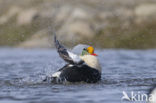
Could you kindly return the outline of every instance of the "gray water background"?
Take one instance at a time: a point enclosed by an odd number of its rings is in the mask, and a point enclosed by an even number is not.
[[[136,94],[148,93],[150,88],[156,83],[156,50],[122,50],[112,49],[96,50],[100,63],[102,67],[102,79],[99,83],[93,84],[87,84],[83,83],[75,84],[53,84],[49,82],[42,82],[46,76],[49,76],[60,68],[66,64],[58,55],[55,49],[35,49],[31,50],[27,49],[9,48],[0,48],[0,103],[145,103],[145,101],[137,102],[128,101],[124,100],[121,100],[124,90],[130,97],[132,90]]]

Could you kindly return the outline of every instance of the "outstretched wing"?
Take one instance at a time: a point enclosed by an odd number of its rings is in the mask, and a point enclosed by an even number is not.
[[[79,64],[83,63],[83,62],[78,55],[77,55],[73,53],[68,51],[65,47],[60,44],[56,37],[56,34],[54,34],[54,40],[55,46],[57,50],[57,51],[62,59],[63,59],[67,62],[71,64]]]

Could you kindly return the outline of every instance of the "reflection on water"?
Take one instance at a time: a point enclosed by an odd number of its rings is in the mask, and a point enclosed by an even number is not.
[[[48,82],[43,82],[44,78],[50,75],[58,69],[64,65],[64,61],[59,58],[55,50],[42,50],[38,49],[32,50],[19,49],[5,48],[1,48],[0,51],[0,103],[18,103],[23,102],[21,103],[33,102],[40,103],[53,102],[60,103],[58,102],[75,103],[94,103],[92,102],[101,103],[130,103],[127,101],[122,101],[121,99],[123,95],[122,92],[124,91],[129,94],[133,91],[136,93],[148,93],[149,88],[156,83],[156,56],[155,54],[156,50],[101,50],[97,50],[98,57],[102,66],[102,79],[99,83],[93,84],[82,84],[84,83],[76,84],[68,84],[60,85],[52,84]]]

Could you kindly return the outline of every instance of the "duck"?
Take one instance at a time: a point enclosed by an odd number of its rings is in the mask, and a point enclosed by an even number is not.
[[[79,55],[73,52],[68,50],[62,45],[60,43],[57,39],[56,34],[54,34],[54,43],[58,53],[61,58],[66,62],[65,66],[64,66],[61,68],[56,72],[52,74],[51,78],[53,83],[63,83],[67,82],[74,83],[80,82],[91,83],[96,83],[101,80],[101,67],[99,61],[97,57],[97,54],[94,53],[94,48],[91,46],[85,47],[82,49],[82,53]]]

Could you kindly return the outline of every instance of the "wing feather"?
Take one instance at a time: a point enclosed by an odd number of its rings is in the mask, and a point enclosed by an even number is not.
[[[55,46],[57,50],[57,51],[62,59],[65,59],[63,60],[71,64],[78,64],[83,63],[82,59],[79,59],[81,58],[77,55],[67,50],[64,46],[60,44],[56,37],[56,34],[54,34],[54,40]]]

